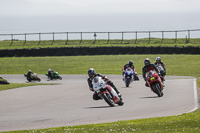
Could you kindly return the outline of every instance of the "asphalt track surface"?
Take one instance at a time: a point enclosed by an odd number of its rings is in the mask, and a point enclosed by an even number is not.
[[[61,83],[58,85],[47,85],[27,87],[0,91],[0,131],[22,130],[31,129],[39,129],[43,128],[67,126],[100,123],[146,118],[168,116],[176,115],[189,112],[197,107],[196,88],[194,87],[195,79],[191,77],[166,76],[164,92],[164,96],[159,98],[148,88],[144,86],[144,80],[140,77],[140,81],[135,81],[127,88],[126,88],[121,75],[107,75],[121,92],[123,99],[125,103],[124,106],[109,107],[103,100],[94,101],[92,98],[93,92],[88,89],[87,80],[87,75],[60,75],[64,78],[61,80],[47,81],[46,75],[38,75],[42,79],[41,83]],[[12,83],[26,83],[27,81],[23,75],[0,75]]]

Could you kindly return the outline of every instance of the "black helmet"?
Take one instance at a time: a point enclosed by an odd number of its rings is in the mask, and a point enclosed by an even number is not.
[[[129,66],[132,66],[133,65],[133,61],[131,59],[129,62]]]
[[[88,76],[91,78],[93,78],[96,73],[94,69],[95,68],[90,68],[88,71]]]
[[[151,63],[150,59],[148,58],[147,57],[144,61],[144,65],[147,66],[149,66]]]

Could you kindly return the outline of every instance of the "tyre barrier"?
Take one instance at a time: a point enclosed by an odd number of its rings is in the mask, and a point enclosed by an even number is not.
[[[109,55],[128,54],[200,54],[200,47],[66,47],[62,48],[50,48],[30,49],[16,49],[8,50],[10,49],[0,50],[0,57],[26,57],[33,56],[31,57],[40,56],[68,56],[87,55]]]

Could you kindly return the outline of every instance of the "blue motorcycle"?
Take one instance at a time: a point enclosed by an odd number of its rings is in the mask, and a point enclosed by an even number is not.
[[[131,68],[127,68],[125,71],[124,76],[124,80],[126,87],[130,87],[128,86],[132,83],[133,79],[134,72],[133,71]]]

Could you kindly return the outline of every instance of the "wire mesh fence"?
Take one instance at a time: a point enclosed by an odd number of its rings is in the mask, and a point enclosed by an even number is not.
[[[165,39],[173,39],[172,43],[176,43],[177,39],[181,38],[185,39],[185,43],[189,43],[191,38],[200,38],[200,29],[194,29],[192,30],[185,30],[165,31],[133,31],[113,32],[58,32],[38,33],[30,33],[10,34],[0,34],[0,41],[10,41],[10,45],[12,45],[14,41],[19,41],[19,40],[24,42],[24,46],[28,41],[38,41],[38,45],[43,41],[51,41],[52,45],[55,41],[63,41],[67,44],[71,41],[75,40],[79,42],[79,44],[86,40],[90,40],[91,43],[95,43],[99,40],[103,40],[107,42],[107,43],[111,43],[112,40],[118,40],[119,43],[123,43],[127,40],[133,40],[128,43],[138,43],[139,38],[140,39],[146,39],[148,44],[149,43],[154,39],[160,39],[162,43]]]

